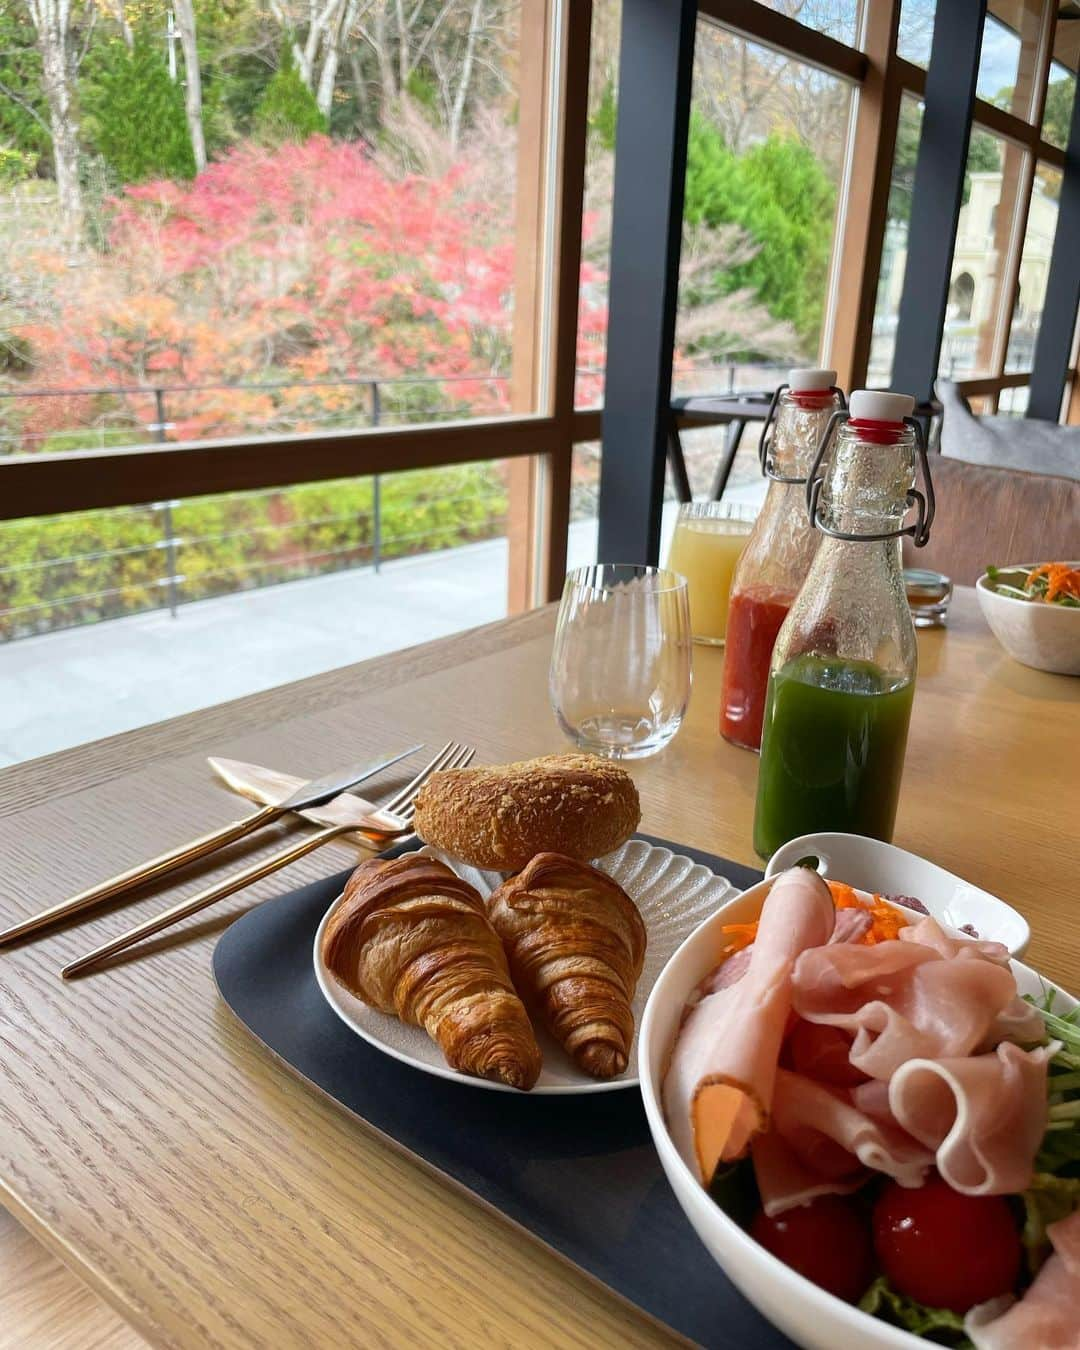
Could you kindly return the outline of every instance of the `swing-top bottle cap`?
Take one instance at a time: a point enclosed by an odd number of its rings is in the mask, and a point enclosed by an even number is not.
[[[869,421],[898,424],[903,422],[904,418],[912,414],[914,407],[914,397],[906,394],[869,390],[856,390],[851,395],[849,405],[850,418],[854,421]]]
[[[794,392],[828,392],[836,383],[837,371],[833,369],[796,368],[789,371],[788,376],[788,386]]]

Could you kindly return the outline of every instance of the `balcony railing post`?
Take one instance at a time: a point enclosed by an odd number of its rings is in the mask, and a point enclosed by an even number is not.
[[[176,544],[173,528],[172,501],[167,501],[162,504],[162,519],[166,558],[168,603],[171,617],[177,617],[178,602]],[[166,423],[164,389],[157,386],[154,390],[156,421],[153,429],[155,440],[160,443],[164,443],[166,439]]]
[[[380,476],[377,472],[373,477],[373,566],[376,573],[380,572],[381,562],[381,483]],[[371,426],[376,427],[381,426],[381,392],[379,382],[375,379],[371,383]]]

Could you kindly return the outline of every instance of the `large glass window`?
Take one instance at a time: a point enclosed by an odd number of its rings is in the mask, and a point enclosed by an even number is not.
[[[196,60],[188,70],[180,41],[169,48],[166,0],[133,6],[131,47],[124,42],[113,5],[73,35],[72,49],[86,52],[69,84],[81,114],[68,135],[42,140],[36,123],[7,104],[0,116],[0,193],[3,198],[5,283],[0,313],[0,388],[3,399],[3,445],[9,451],[38,452],[114,443],[260,435],[452,419],[509,411],[514,357],[515,267],[521,248],[517,184],[520,108],[519,0],[430,7],[382,0],[359,8],[352,4],[197,5]],[[0,78],[18,77],[28,107],[45,106],[32,24],[6,28]],[[185,115],[184,85],[201,82],[202,116]]]
[[[1003,296],[1015,218],[1023,182],[1027,155],[1019,148],[975,126],[972,131],[952,264],[949,295],[938,372],[951,379],[993,373],[996,341],[1003,312]]]
[[[424,470],[18,521],[0,523],[0,638],[7,696],[0,704],[0,765],[188,711],[501,617],[506,613],[507,464],[498,462]]]
[[[977,80],[977,96],[1004,108],[1025,119],[1030,118],[1034,92],[1034,78],[1044,7],[1043,0],[990,0],[985,18],[980,62]]]
[[[1050,262],[1058,220],[1058,205],[1062,184],[1062,172],[1041,163],[1036,170],[1028,212],[1005,364],[1006,372],[1031,371],[1033,363],[1034,351],[1045,300]]]
[[[897,53],[906,60],[924,67],[929,63],[937,4],[937,0],[902,0],[897,41]]]
[[[887,217],[877,291],[868,369],[868,382],[871,387],[887,387],[891,382],[898,316],[906,269],[908,237],[914,177],[922,127],[923,103],[906,93],[901,102],[887,210]]]
[[[806,26],[834,38],[848,46],[855,46],[858,31],[861,0],[761,0],[767,7],[780,12]]]
[[[582,234],[581,284],[578,317],[576,407],[593,407],[602,404],[606,358],[607,305],[611,242],[621,0],[594,0],[592,19]]]
[[[1055,61],[1051,64],[1042,124],[1042,136],[1048,142],[1062,149],[1067,148],[1069,129],[1076,88],[1076,74],[1067,67]]]
[[[1072,17],[1060,12],[1055,30],[1054,44],[1042,124],[1042,134],[1045,140],[1063,149],[1067,146],[1070,122],[1077,84],[1076,72],[1080,63],[1080,16]]]
[[[818,360],[827,308],[835,228],[849,120],[851,93],[848,83],[796,60],[747,41],[706,20],[698,23],[684,212],[685,224],[677,334],[676,387],[685,393],[773,385],[776,369]]]

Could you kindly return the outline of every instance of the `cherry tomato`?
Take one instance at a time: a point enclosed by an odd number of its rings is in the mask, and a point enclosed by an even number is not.
[[[903,1188],[893,1181],[884,1186],[874,1206],[872,1219],[874,1247],[882,1269],[897,1290],[931,1307],[949,1309],[963,1316],[974,1305],[1012,1291],[1019,1275],[1022,1253],[1019,1233],[1009,1202],[1003,1197],[962,1195],[935,1176],[918,1189]]]
[[[839,1087],[852,1087],[867,1081],[867,1076],[851,1064],[849,1058],[852,1038],[839,1028],[826,1025],[815,1025],[800,1019],[787,1039],[793,1068],[798,1072],[817,1081]]]
[[[820,1287],[849,1302],[857,1301],[872,1281],[874,1272],[869,1226],[863,1214],[851,1200],[840,1196],[823,1196],[771,1219],[760,1210],[750,1226],[751,1235],[775,1256]]]

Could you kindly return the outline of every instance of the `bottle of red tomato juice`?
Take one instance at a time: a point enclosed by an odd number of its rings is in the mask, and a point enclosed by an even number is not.
[[[806,517],[805,484],[810,463],[832,414],[845,406],[842,393],[835,387],[836,371],[824,369],[795,369],[778,389],[761,440],[762,473],[770,480],[765,501],[745,547],[732,580],[721,697],[720,732],[730,743],[754,750],[759,750],[770,662],[774,641],[816,552],[819,538]]]

